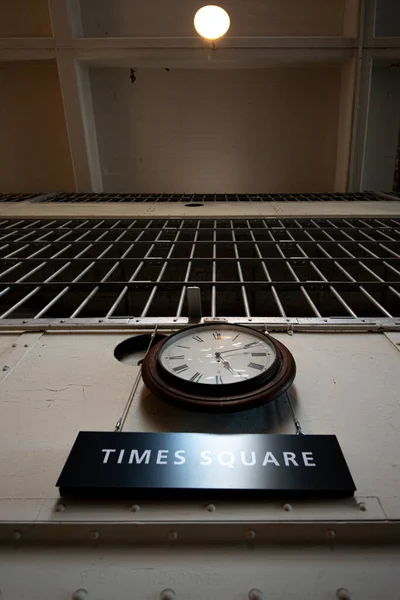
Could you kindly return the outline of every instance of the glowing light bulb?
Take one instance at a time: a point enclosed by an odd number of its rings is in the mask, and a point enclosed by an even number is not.
[[[230,18],[227,12],[221,7],[213,5],[209,5],[203,7],[196,12],[194,19],[194,26],[197,32],[204,38],[210,40],[215,40],[221,38],[228,30],[230,26]]]

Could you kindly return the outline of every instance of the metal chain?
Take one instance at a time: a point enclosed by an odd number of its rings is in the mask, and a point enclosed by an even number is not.
[[[121,432],[123,428],[128,414],[141,379],[142,377],[142,368],[140,364],[140,368],[135,380],[122,414],[120,418],[117,422],[114,429],[115,432]],[[155,336],[157,331],[158,325],[156,325],[155,329],[151,335],[149,344],[144,355],[143,359],[146,357],[152,345]]]
[[[301,425],[299,421],[296,416],[292,403],[290,399],[288,391],[287,390],[286,395],[291,412],[292,417],[296,430],[296,434],[299,435],[304,435]]]

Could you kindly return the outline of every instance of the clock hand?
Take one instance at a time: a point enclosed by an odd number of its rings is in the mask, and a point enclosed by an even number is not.
[[[219,357],[219,359],[225,367],[233,373],[235,374],[239,374],[242,379],[246,379],[241,373],[231,368],[231,367],[228,361],[221,357]]]
[[[232,352],[241,351],[249,348],[259,344],[261,342],[252,342],[254,343],[247,344],[243,346],[240,348],[235,348],[230,350],[219,352],[220,353],[215,353],[217,356],[217,354],[219,355],[228,353]]]

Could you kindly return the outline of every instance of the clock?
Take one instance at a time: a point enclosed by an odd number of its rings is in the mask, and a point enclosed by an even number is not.
[[[186,328],[164,339],[150,349],[143,361],[142,368],[142,375],[144,383],[153,394],[169,403],[193,410],[223,412],[244,410],[265,404],[283,394],[293,382],[296,371],[295,361],[289,350],[280,342],[268,335],[248,327],[239,325],[210,323]]]

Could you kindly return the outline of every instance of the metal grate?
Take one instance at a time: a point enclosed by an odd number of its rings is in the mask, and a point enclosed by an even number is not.
[[[188,286],[200,286],[204,316],[284,317],[400,317],[400,218],[326,219],[151,220],[9,220],[0,222],[0,319],[43,318],[177,317],[186,316],[186,290]]]
[[[38,193],[6,193],[4,194],[0,194],[0,202],[22,202],[31,200],[41,195]]]
[[[350,193],[314,194],[310,193],[298,194],[180,194],[151,194],[111,193],[89,193],[85,194],[79,193],[62,193],[46,196],[41,202],[73,203],[96,202],[118,202],[132,203],[155,202],[180,202],[184,203],[225,202],[296,202],[301,201],[314,202],[318,201],[322,202],[331,201],[376,201],[381,199],[372,192],[366,193]]]

